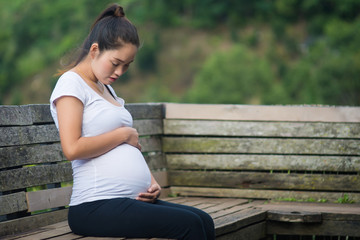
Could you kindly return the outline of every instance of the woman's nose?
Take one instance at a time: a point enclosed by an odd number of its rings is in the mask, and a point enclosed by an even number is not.
[[[123,72],[123,67],[122,66],[118,68],[115,70],[115,74],[118,78],[119,77],[123,74],[124,70]]]

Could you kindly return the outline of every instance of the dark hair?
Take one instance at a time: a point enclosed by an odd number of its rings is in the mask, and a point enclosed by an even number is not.
[[[126,18],[123,8],[117,4],[112,4],[101,13],[97,18],[93,24],[87,37],[79,50],[78,56],[74,59],[77,59],[68,65],[67,69],[74,67],[81,62],[84,58],[89,52],[90,48],[93,43],[98,43],[100,52],[104,50],[110,50],[118,48],[122,46],[127,43],[131,43],[139,48],[140,43],[136,27]]]

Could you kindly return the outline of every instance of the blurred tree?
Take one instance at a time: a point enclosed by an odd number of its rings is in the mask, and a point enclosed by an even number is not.
[[[186,101],[190,102],[205,103],[220,103],[239,104],[262,103],[262,97],[271,87],[274,77],[273,73],[268,62],[264,59],[260,58],[248,49],[242,46],[238,45],[225,52],[216,52],[205,62],[203,67],[195,77],[193,86],[189,91]]]

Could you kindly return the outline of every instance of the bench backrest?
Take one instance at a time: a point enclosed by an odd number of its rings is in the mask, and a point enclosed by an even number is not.
[[[314,201],[360,201],[360,107],[294,106],[268,106],[222,105],[166,104],[166,114],[164,122],[163,152],[166,152],[169,180],[173,194],[178,194],[192,196],[210,196],[299,200]]]
[[[337,107],[216,105],[176,104],[127,104],[127,108],[134,117],[134,125],[139,131],[144,155],[155,177],[163,188],[163,197],[170,193],[193,196],[239,197],[275,199],[280,198],[325,200],[332,201],[350,199],[360,203],[360,107]],[[62,154],[58,133],[49,111],[49,105],[0,106],[0,236],[28,230],[67,219],[67,206],[71,195],[72,173],[70,164]]]
[[[59,136],[50,114],[49,105],[41,105],[5,106],[0,106],[0,236],[28,230],[67,219],[67,211],[66,207],[69,203],[71,193],[72,177],[71,163],[64,158],[59,141]],[[138,130],[145,158],[154,175],[165,190],[168,186],[166,176],[166,166],[165,159],[161,150],[161,137],[163,130],[162,124],[163,114],[163,104],[128,104],[127,108],[132,114],[134,118],[134,125]]]

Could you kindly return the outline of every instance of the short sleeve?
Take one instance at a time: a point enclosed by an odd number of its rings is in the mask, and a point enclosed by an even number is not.
[[[82,81],[80,77],[75,73],[71,72],[66,72],[59,78],[51,95],[50,100],[50,107],[51,113],[56,124],[57,126],[57,117],[56,110],[55,101],[61,97],[66,96],[70,96],[75,97],[78,99],[85,105],[86,99],[86,93],[85,93],[83,84],[80,82]]]

